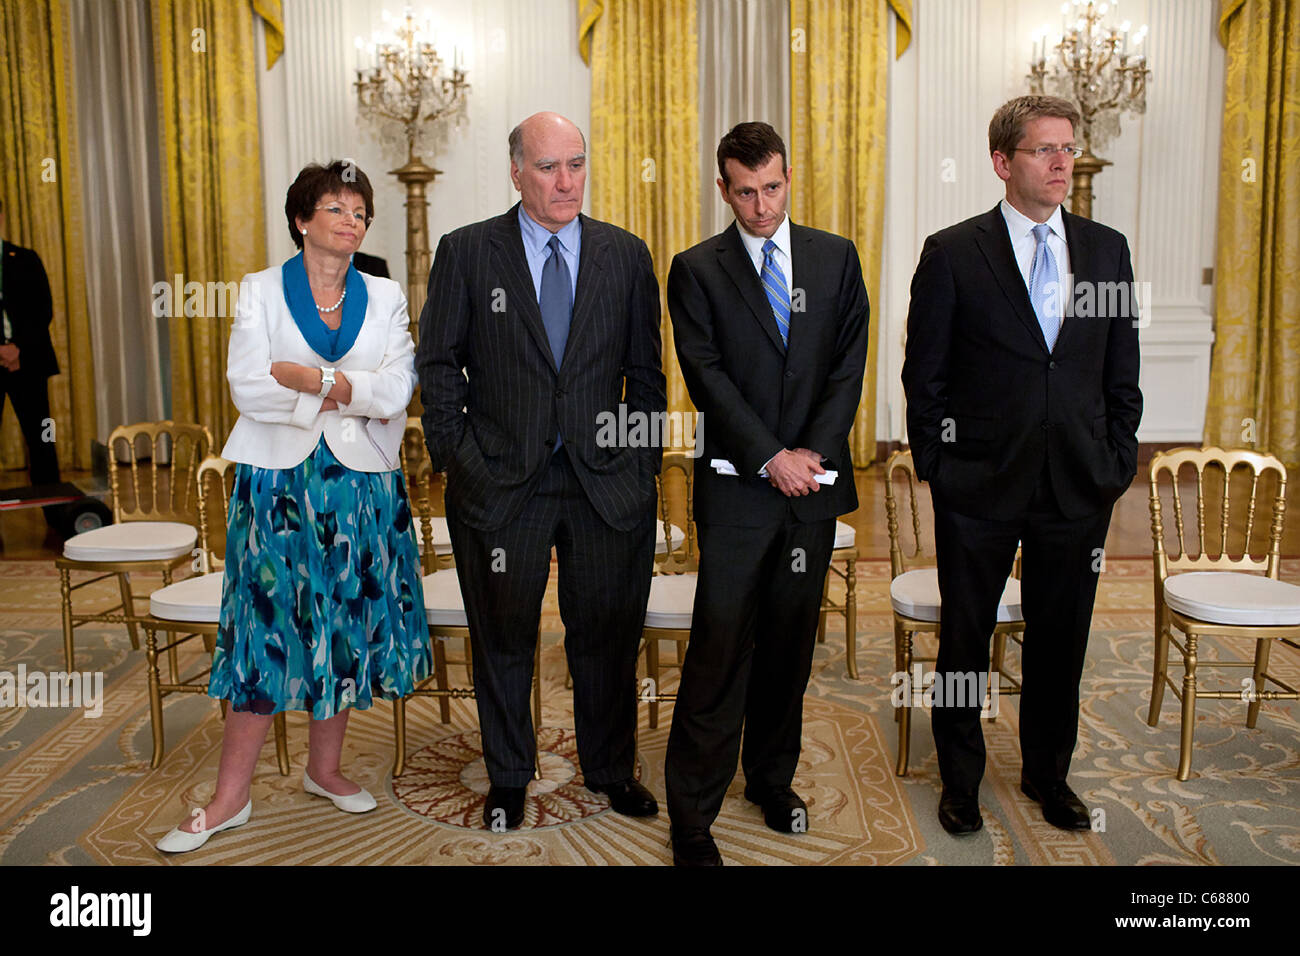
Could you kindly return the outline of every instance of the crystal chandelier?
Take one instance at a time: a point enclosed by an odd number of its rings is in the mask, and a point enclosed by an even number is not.
[[[1075,163],[1072,211],[1083,216],[1091,216],[1091,178],[1111,163],[1092,154],[1119,136],[1119,119],[1122,113],[1144,114],[1148,69],[1143,44],[1148,30],[1144,24],[1134,32],[1130,20],[1107,26],[1102,20],[1117,11],[1119,0],[1068,0],[1061,6],[1062,22],[1060,39],[1052,46],[1048,27],[1034,33],[1029,79],[1030,92],[1041,95],[1048,92],[1075,103],[1081,117],[1075,140],[1085,153]]]

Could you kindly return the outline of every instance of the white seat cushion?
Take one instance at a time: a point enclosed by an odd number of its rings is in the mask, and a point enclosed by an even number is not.
[[[1233,625],[1276,626],[1300,625],[1300,587],[1251,573],[1250,572],[1189,572],[1167,577],[1164,584],[1165,600],[1169,607],[1181,614],[1204,622]]]
[[[897,613],[916,620],[936,622],[940,619],[940,595],[936,568],[930,567],[905,572],[892,580],[890,588],[891,605]],[[996,621],[1000,623],[1017,622],[1022,620],[1020,580],[1009,578],[1004,589],[997,611]]]
[[[668,553],[667,541],[662,520],[656,519],[655,524],[656,528],[655,555],[663,555]],[[671,524],[672,546],[674,551],[681,547],[685,536],[681,528]]]
[[[97,528],[74,536],[65,542],[64,557],[73,560],[111,562],[158,560],[173,559],[192,552],[197,541],[197,531],[192,525],[174,522],[134,521]]]
[[[833,547],[835,549],[854,547],[856,534],[854,527],[844,522],[837,520],[835,524],[835,535]]]
[[[657,575],[652,577],[645,621],[645,626],[650,627],[680,629],[689,629],[691,624],[697,577],[695,573]]]
[[[150,613],[159,619],[200,623],[215,623],[219,621],[222,597],[223,573],[217,572],[188,578],[153,592],[150,596]]]
[[[453,551],[449,529],[445,517],[433,517],[429,519],[432,542],[435,554],[442,556],[452,554]]]
[[[428,624],[432,626],[458,626],[467,627],[468,623],[456,570],[449,568],[424,576],[422,580],[426,612]]]

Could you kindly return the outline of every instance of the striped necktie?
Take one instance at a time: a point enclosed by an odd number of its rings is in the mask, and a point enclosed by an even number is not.
[[[761,278],[765,293],[771,306],[783,343],[788,346],[788,340],[791,309],[791,302],[785,277],[773,254],[778,246],[769,238],[765,242],[762,248],[764,255],[761,273]]]

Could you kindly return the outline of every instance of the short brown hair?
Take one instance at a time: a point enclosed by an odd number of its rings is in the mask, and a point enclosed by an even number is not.
[[[1059,97],[1038,95],[1025,95],[1006,102],[996,111],[990,123],[988,133],[990,154],[998,151],[1009,157],[1023,137],[1025,125],[1030,121],[1042,117],[1053,117],[1068,119],[1076,131],[1080,122],[1080,113],[1072,103]]]
[[[773,155],[780,155],[783,173],[787,169],[786,148],[783,140],[771,125],[761,122],[745,122],[737,125],[721,138],[717,151],[717,161],[720,176],[725,184],[730,185],[725,166],[725,159],[735,159],[750,170],[757,170]]]
[[[321,197],[328,194],[356,193],[363,199],[368,223],[374,217],[373,191],[367,175],[350,160],[334,160],[327,165],[309,164],[302,169],[286,194],[285,210],[290,234],[295,244],[300,250],[303,246],[302,236],[296,224],[296,219],[310,220]]]

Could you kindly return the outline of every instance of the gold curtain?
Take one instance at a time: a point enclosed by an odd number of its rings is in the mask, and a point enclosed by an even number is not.
[[[0,155],[6,172],[0,190],[3,196],[8,240],[37,251],[47,272],[55,307],[51,334],[62,374],[49,379],[51,414],[60,467],[90,468],[90,445],[95,436],[94,383],[87,304],[85,295],[81,197],[73,92],[75,86],[67,30],[61,0],[0,0]],[[6,413],[0,443],[0,468],[26,467],[26,451],[15,415]]]
[[[645,239],[650,250],[661,289],[664,360],[669,410],[687,411],[691,406],[676,357],[663,289],[673,255],[699,242],[698,57],[696,0],[621,0],[615,4],[597,0],[579,0],[579,50],[591,69],[591,123],[589,152],[593,159],[588,179],[593,217],[614,223]]]
[[[855,466],[862,467],[876,459],[877,371],[881,300],[879,295],[885,185],[889,10],[897,15],[896,45],[899,56],[910,42],[911,0],[791,0],[791,151],[792,180],[791,217],[796,222],[850,238],[856,244],[871,305],[869,348],[861,401],[849,441]]]
[[[155,0],[151,5],[162,137],[165,276],[181,275],[183,283],[237,283],[244,274],[266,268],[266,255],[256,79],[254,16],[262,16],[266,24],[268,66],[283,45],[279,0]],[[172,418],[206,424],[221,443],[236,419],[225,379],[227,342],[233,314],[233,298],[205,294],[205,314],[212,305],[225,314],[185,315],[180,302],[173,301],[170,335]]]
[[[1206,421],[1206,442],[1227,447],[1251,446],[1274,453],[1292,468],[1300,466],[1300,275],[1300,71],[1300,0],[1224,0],[1220,9],[1219,36],[1226,49],[1225,86],[1220,162],[1214,298],[1216,331]]]

